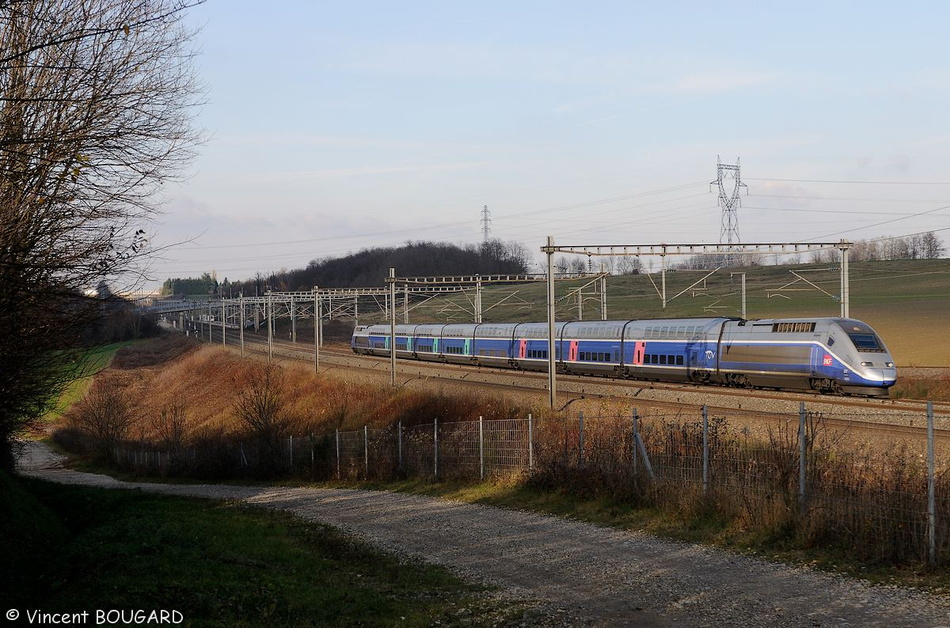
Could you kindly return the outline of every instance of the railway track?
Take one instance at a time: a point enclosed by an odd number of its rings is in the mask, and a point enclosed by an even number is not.
[[[644,380],[624,380],[577,375],[559,374],[557,382],[572,383],[582,387],[596,384],[623,389],[633,387],[675,393],[694,393],[712,396],[726,395],[734,399],[801,402],[846,408],[856,411],[867,410],[878,412],[890,410],[903,410],[922,413],[926,411],[927,401],[916,399],[876,399],[872,398],[823,395],[816,392],[802,391],[781,391],[710,386],[688,383],[655,382]],[[451,369],[469,370],[474,373],[491,372],[513,375],[536,384],[522,386],[533,390],[547,387],[547,374],[527,371],[518,371],[460,364],[444,364],[439,362],[398,360],[396,373],[409,371],[415,368],[438,370]],[[363,360],[376,364],[371,370],[389,369],[389,358],[354,354],[349,347],[329,346],[320,349],[321,360],[340,358]],[[313,362],[313,349],[304,345],[274,340],[275,355]],[[933,402],[934,414],[950,415],[950,402]],[[255,345],[257,351],[267,352],[267,342],[252,340],[245,343]],[[619,393],[612,395],[599,395],[624,398],[630,395]]]
[[[870,399],[821,395],[815,393],[743,389],[633,380],[621,380],[562,374],[558,376],[560,404],[565,408],[580,400],[636,401],[637,405],[674,412],[693,411],[699,406],[706,405],[711,416],[740,413],[751,419],[767,421],[797,413],[799,404],[804,402],[811,412],[819,413],[826,427],[845,431],[862,430],[895,437],[924,438],[926,402],[919,400]],[[400,360],[397,364],[397,381],[403,386],[418,380],[448,382],[474,389],[502,389],[508,392],[536,394],[547,389],[547,374],[436,362]],[[321,369],[345,369],[389,376],[390,358],[354,354],[349,347],[326,346],[320,349]],[[274,340],[273,353],[275,358],[314,363],[313,346]],[[935,438],[950,443],[950,403],[936,401],[933,405],[936,422]],[[265,357],[269,354],[267,340],[245,339],[245,351]],[[890,417],[885,421],[868,421],[869,415]]]

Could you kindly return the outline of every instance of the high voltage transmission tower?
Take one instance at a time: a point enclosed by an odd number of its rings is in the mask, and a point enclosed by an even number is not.
[[[721,159],[717,155],[717,179],[709,184],[718,184],[719,192],[718,203],[722,210],[720,241],[720,245],[732,246],[740,244],[737,209],[740,205],[740,187],[748,187],[741,181],[739,160],[738,156],[735,165],[721,163]],[[724,260],[727,266],[734,263],[733,256],[729,256]],[[731,193],[727,195],[728,179],[732,180]]]
[[[483,241],[488,242],[490,238],[490,226],[491,220],[489,211],[487,205],[484,205],[482,212],[482,217],[481,221],[482,223]]]

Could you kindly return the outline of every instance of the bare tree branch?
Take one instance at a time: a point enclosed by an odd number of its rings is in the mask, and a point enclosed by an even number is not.
[[[102,304],[82,295],[148,258],[146,228],[156,213],[162,185],[181,176],[201,138],[192,125],[193,111],[203,92],[192,70],[194,32],[183,26],[184,11],[202,0],[0,0],[0,373],[0,469],[11,464],[5,444],[30,418],[42,412],[51,397],[70,376],[71,350],[81,345],[91,321],[101,314]]]

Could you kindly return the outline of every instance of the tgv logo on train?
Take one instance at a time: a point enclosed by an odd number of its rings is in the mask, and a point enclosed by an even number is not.
[[[873,329],[862,321],[840,318],[750,320],[720,317],[716,318],[560,322],[555,326],[555,359],[558,372],[663,381],[690,381],[703,384],[814,390],[826,393],[884,396],[897,379],[893,359]],[[396,325],[395,350],[397,358],[438,361],[543,371],[548,367],[548,323],[485,323]],[[356,326],[350,344],[357,354],[390,355],[390,325]]]

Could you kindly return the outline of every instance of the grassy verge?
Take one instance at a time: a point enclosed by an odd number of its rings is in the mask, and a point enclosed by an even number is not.
[[[126,341],[92,348],[82,356],[80,363],[69,368],[80,375],[66,386],[56,403],[55,407],[37,421],[35,425],[41,429],[57,422],[73,404],[83,397],[91,385],[96,374],[109,366],[112,362],[118,350],[141,341]]]
[[[441,568],[398,560],[323,525],[307,523],[289,515],[225,503],[143,494],[139,492],[82,488],[4,478],[0,527],[4,540],[0,555],[0,580],[11,584],[0,590],[0,607],[74,613],[104,609],[178,610],[190,626],[269,626],[276,625],[359,626],[497,625],[523,616],[522,608],[492,598],[484,588],[467,584]]]
[[[704,544],[794,565],[804,565],[831,572],[860,578],[876,584],[884,584],[918,588],[944,595],[950,594],[950,568],[946,565],[931,566],[897,566],[887,563],[877,564],[855,558],[846,548],[812,547],[804,548],[789,539],[763,535],[752,531],[737,528],[709,513],[684,518],[678,514],[656,509],[639,508],[610,497],[585,498],[566,492],[537,489],[527,485],[519,478],[481,482],[448,481],[438,482],[416,479],[393,482],[353,483],[333,483],[332,486],[396,491],[570,518],[606,527],[643,532],[686,542]]]

